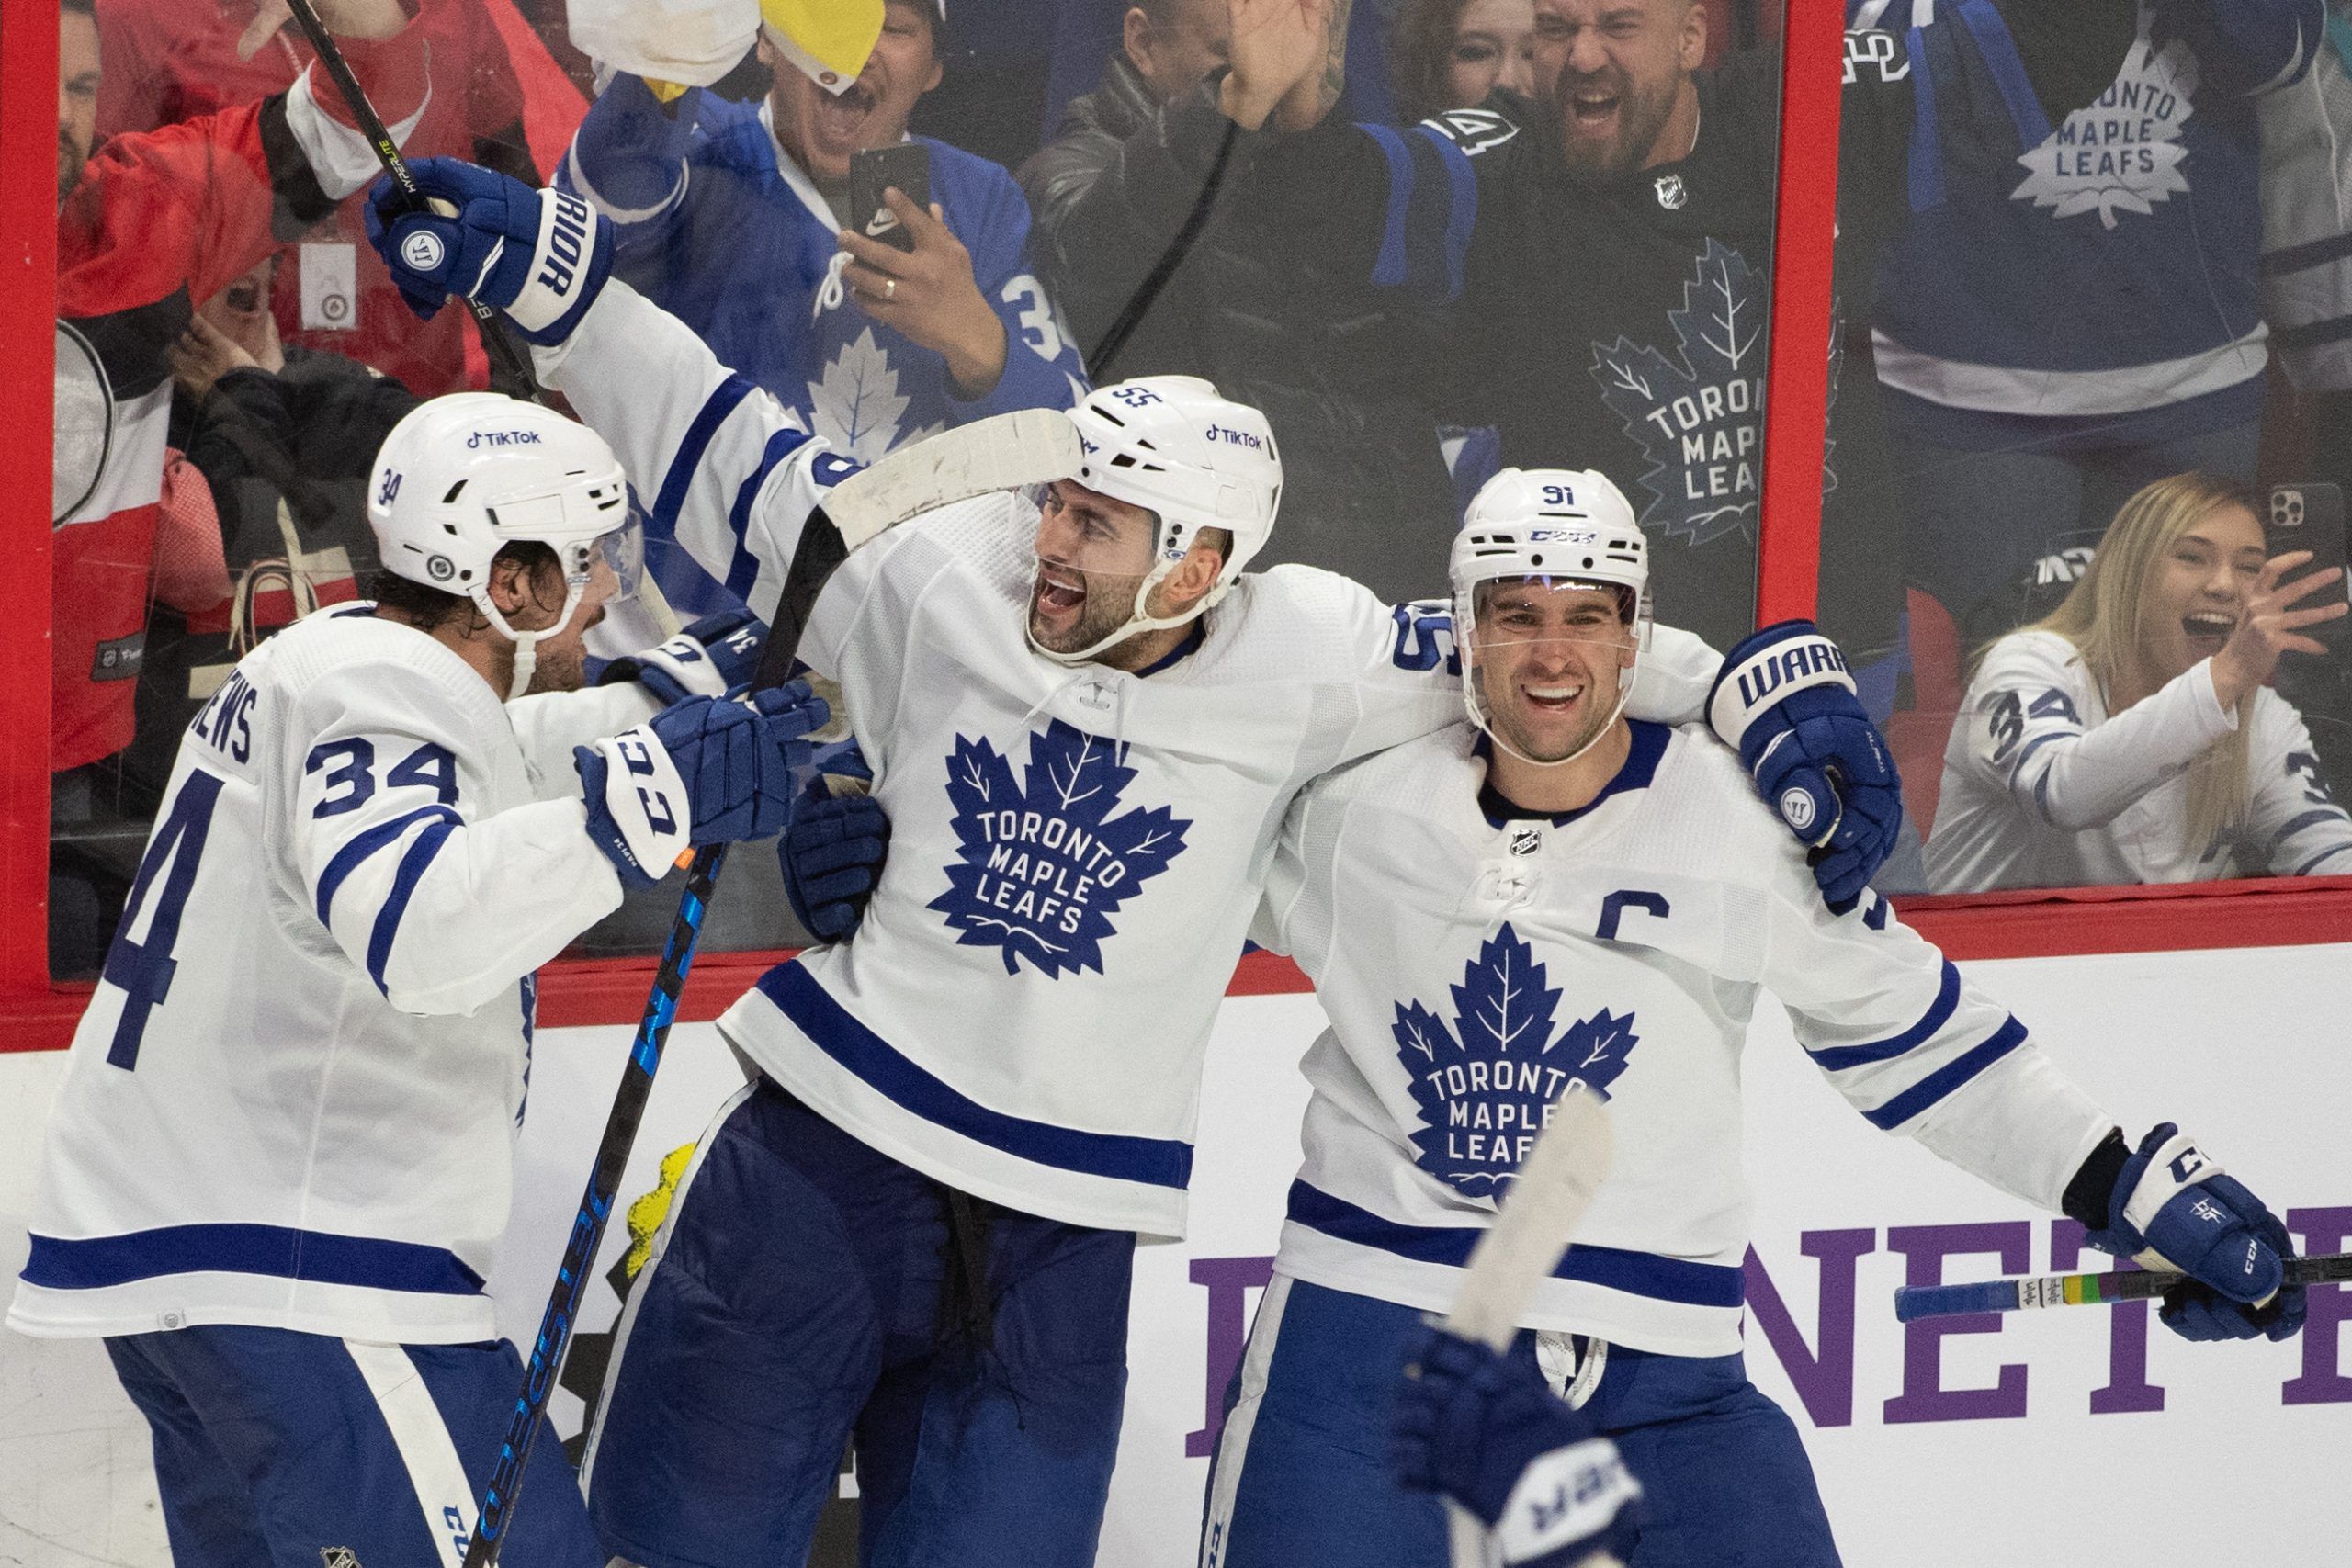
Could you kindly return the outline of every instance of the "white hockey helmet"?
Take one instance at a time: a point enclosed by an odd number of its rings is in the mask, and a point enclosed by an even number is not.
[[[1082,650],[1065,654],[1038,646],[1038,651],[1060,662],[1079,664],[1139,631],[1182,625],[1219,603],[1271,536],[1282,491],[1282,468],[1272,427],[1260,411],[1225,399],[1207,379],[1180,374],[1137,378],[1092,391],[1069,412],[1080,438],[1082,458],[1074,481],[1112,500],[1148,510],[1156,520],[1144,581],[1138,586],[1133,617],[1114,633]],[[1233,540],[1215,583],[1197,604],[1178,617],[1151,617],[1145,609],[1150,594],[1187,554],[1203,528],[1225,529]]]
[[[402,578],[467,598],[516,649],[510,699],[526,692],[536,664],[536,642],[571,622],[600,558],[615,570],[620,598],[634,591],[642,565],[642,536],[631,511],[625,471],[605,442],[587,427],[541,406],[497,394],[468,392],[429,399],[399,421],[379,451],[370,478],[368,513],[383,566]],[[521,542],[541,543],[555,550],[567,580],[568,595],[562,616],[546,631],[515,631],[488,596],[492,562],[502,547]]]
[[[1463,658],[1463,696],[1469,717],[1497,743],[1532,762],[1495,731],[1476,672],[1483,590],[1498,582],[1539,580],[1556,586],[1614,588],[1619,591],[1624,645],[1634,650],[1635,667],[1624,671],[1615,710],[1586,747],[1556,762],[1568,762],[1605,734],[1630,699],[1640,655],[1648,649],[1652,621],[1646,540],[1629,502],[1612,481],[1597,470],[1511,468],[1498,472],[1476,492],[1449,557],[1456,641]]]

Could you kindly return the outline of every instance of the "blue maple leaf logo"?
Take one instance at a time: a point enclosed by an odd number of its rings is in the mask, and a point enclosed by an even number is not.
[[[1548,1119],[1548,1110],[1574,1081],[1606,1096],[1637,1043],[1632,1012],[1620,1016],[1604,1010],[1552,1035],[1562,992],[1547,984],[1546,965],[1535,961],[1532,947],[1506,922],[1466,966],[1464,982],[1450,987],[1456,1015],[1452,1029],[1419,1000],[1396,1003],[1392,1029],[1425,1123],[1413,1136],[1421,1168],[1472,1196],[1500,1196]]]
[[[1162,873],[1183,849],[1191,820],[1176,818],[1169,807],[1135,808],[1112,817],[1137,772],[1125,764],[1125,750],[1056,719],[1031,737],[1024,781],[1016,784],[1009,761],[985,739],[976,742],[958,735],[947,762],[947,786],[960,846],[958,862],[944,868],[951,886],[926,907],[944,913],[961,945],[997,945],[1008,974],[1017,974],[1023,958],[1050,979],[1080,968],[1102,973],[1102,942],[1116,932],[1111,918],[1143,883]]]
[[[1641,515],[1642,525],[1698,546],[1737,529],[1754,539],[1760,486],[1768,304],[1764,280],[1738,252],[1711,238],[1691,281],[1685,283],[1683,309],[1668,313],[1680,347],[1673,359],[1655,346],[1636,346],[1622,335],[1611,348],[1596,344],[1591,374],[1629,435],[1642,444],[1650,466],[1640,480],[1652,498]]]

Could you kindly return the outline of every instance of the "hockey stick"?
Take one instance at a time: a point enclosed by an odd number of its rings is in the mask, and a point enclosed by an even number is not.
[[[1572,1085],[1557,1103],[1551,1122],[1518,1168],[1512,1190],[1470,1255],[1453,1308],[1443,1323],[1447,1331],[1504,1352],[1512,1344],[1528,1304],[1539,1284],[1553,1274],[1613,1158],[1613,1134],[1600,1096]],[[1457,1504],[1448,1504],[1453,1568],[1478,1568],[1489,1560],[1487,1530],[1476,1517]],[[1615,1560],[1605,1555],[1593,1560],[1587,1568],[1613,1568]]]
[[[788,679],[818,592],[847,555],[901,520],[952,502],[1071,475],[1080,463],[1076,426],[1059,411],[1030,409],[965,425],[903,448],[832,488],[824,505],[809,513],[788,569],[752,685],[764,690]],[[715,844],[693,852],[679,910],[668,938],[528,1360],[506,1434],[480,1501],[464,1560],[465,1568],[492,1568],[501,1549],[522,1475],[560,1367],[678,1006],[728,848]]]
[[[321,21],[311,0],[285,0],[362,133],[368,138],[378,159],[397,187],[414,208],[421,209],[428,205],[389,130],[371,103],[335,41]],[[537,393],[537,379],[504,333],[492,308],[459,295],[459,300],[472,315],[487,352],[512,381]]]
[[[1929,1317],[2074,1305],[2095,1305],[2156,1298],[2190,1279],[2183,1273],[2154,1270],[2121,1270],[2054,1275],[1973,1283],[1897,1288],[1894,1296],[1896,1317],[1905,1324]],[[2352,1253],[2287,1259],[2284,1266],[2284,1282],[2289,1285],[2352,1281]]]

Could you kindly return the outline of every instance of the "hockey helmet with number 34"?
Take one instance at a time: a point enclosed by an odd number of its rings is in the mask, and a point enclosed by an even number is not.
[[[1501,469],[1478,491],[1453,545],[1450,561],[1456,641],[1464,660],[1463,697],[1471,720],[1490,736],[1495,734],[1475,671],[1481,640],[1479,616],[1495,583],[1535,581],[1558,588],[1586,587],[1614,591],[1619,602],[1618,626],[1598,639],[1631,650],[1635,660],[1623,675],[1614,719],[1631,697],[1638,659],[1649,645],[1651,620],[1646,541],[1629,502],[1612,482],[1597,470],[1521,469]]]
[[[383,566],[402,578],[470,599],[486,619],[515,644],[516,668],[510,697],[527,689],[538,639],[570,623],[600,560],[614,570],[617,599],[634,592],[641,568],[643,537],[631,512],[625,470],[604,439],[583,425],[538,405],[493,393],[460,393],[426,400],[399,421],[379,451],[370,478],[368,513]],[[562,615],[545,632],[516,631],[490,599],[491,563],[502,547],[524,541],[543,544],[556,552],[569,592]]]

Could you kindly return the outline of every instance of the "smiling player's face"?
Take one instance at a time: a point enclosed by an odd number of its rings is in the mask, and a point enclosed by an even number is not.
[[[1037,562],[1028,613],[1030,634],[1040,646],[1068,655],[1093,646],[1123,626],[1134,615],[1136,592],[1150,569],[1155,521],[1149,510],[1109,498],[1067,479],[1048,486],[1041,502],[1035,548]]]
[[[1633,630],[1623,618],[1619,590],[1530,578],[1481,585],[1477,595],[1472,670],[1484,712],[1498,740],[1529,761],[1544,763],[1567,760],[1587,750],[1617,716],[1623,682],[1637,654]]]
[[[2254,513],[2244,506],[2231,504],[2216,508],[2188,528],[2171,546],[2146,581],[2139,617],[2140,652],[2150,673],[2159,682],[2173,678],[2222,650],[2238,622],[2266,560],[2263,530]]]

